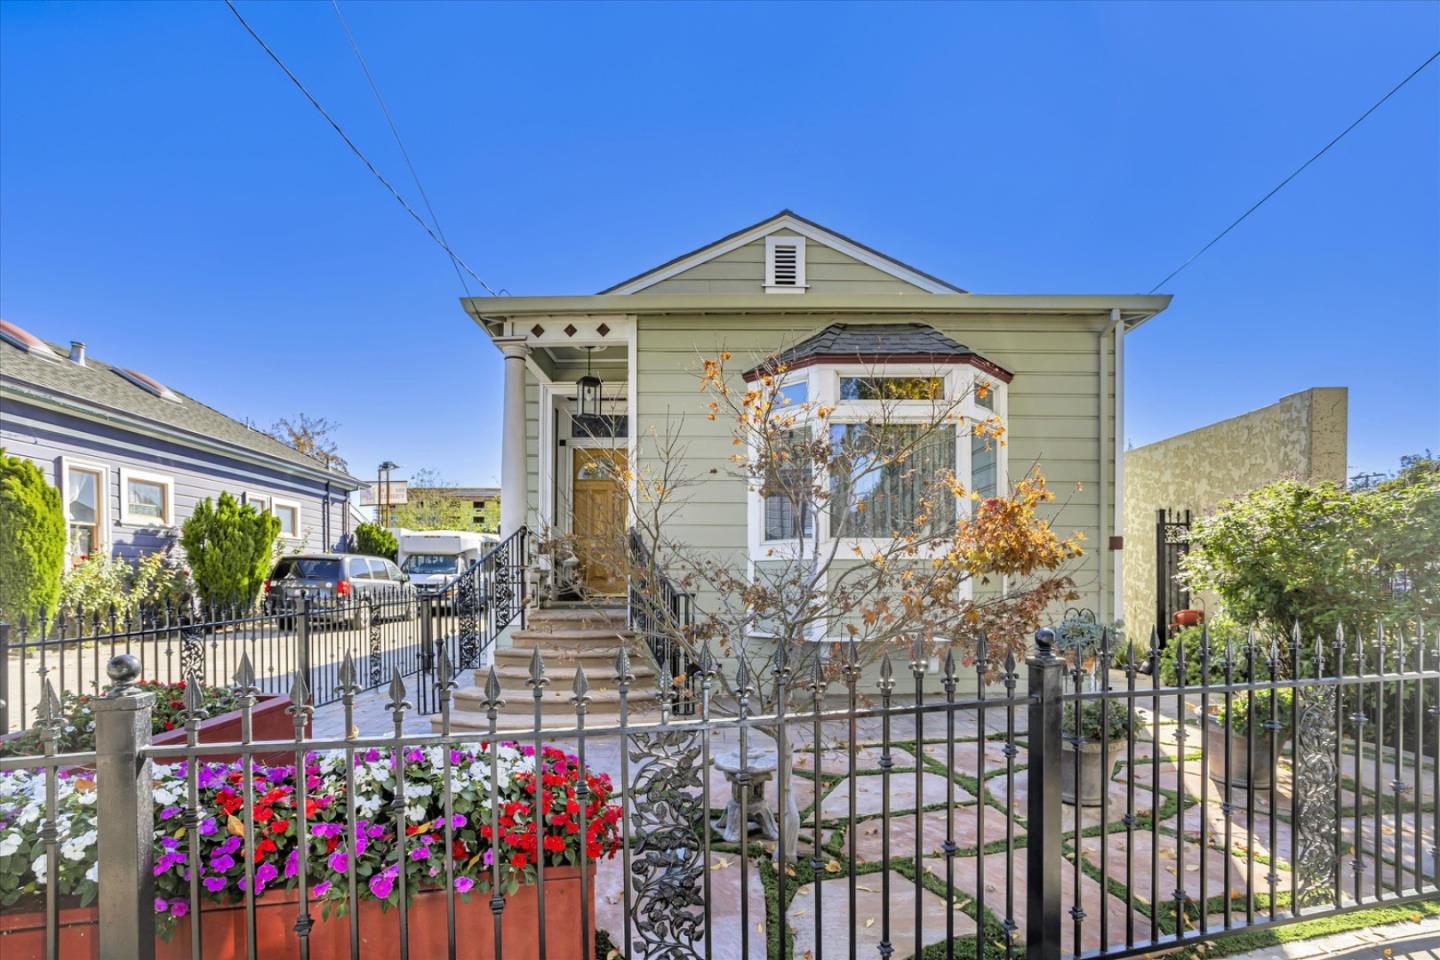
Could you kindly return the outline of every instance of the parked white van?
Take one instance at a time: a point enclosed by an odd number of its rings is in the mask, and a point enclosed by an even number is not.
[[[437,591],[481,557],[498,542],[498,537],[492,534],[464,531],[417,531],[397,529],[395,533],[398,545],[397,559],[401,570],[406,573],[421,596]]]

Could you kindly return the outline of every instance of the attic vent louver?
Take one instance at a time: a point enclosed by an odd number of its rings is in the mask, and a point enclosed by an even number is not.
[[[771,293],[803,293],[806,288],[805,267],[805,238],[797,236],[773,236],[766,237],[765,291]]]

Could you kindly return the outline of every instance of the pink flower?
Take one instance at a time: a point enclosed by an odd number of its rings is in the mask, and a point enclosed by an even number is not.
[[[474,886],[474,880],[469,877],[462,876],[456,878],[454,882],[455,889],[461,893],[468,893]]]

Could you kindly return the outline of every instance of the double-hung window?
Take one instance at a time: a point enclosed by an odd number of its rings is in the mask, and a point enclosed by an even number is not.
[[[814,536],[814,519],[810,503],[812,499],[813,471],[803,449],[809,441],[810,429],[805,411],[809,393],[806,380],[802,379],[779,387],[777,397],[778,406],[777,415],[786,417],[785,410],[793,410],[800,423],[786,428],[778,433],[770,451],[770,461],[766,466],[762,490],[762,540],[766,542],[791,541]]]
[[[120,471],[121,499],[121,523],[134,526],[173,526],[174,481],[172,477],[122,467]]]
[[[77,564],[91,557],[105,552],[107,538],[106,519],[106,502],[108,470],[102,466],[74,461],[66,458],[61,463],[61,486],[67,524],[67,543],[71,562]]]
[[[301,508],[298,502],[285,500],[278,498],[271,498],[271,512],[280,522],[279,537],[287,539],[295,540],[301,538],[300,525]]]

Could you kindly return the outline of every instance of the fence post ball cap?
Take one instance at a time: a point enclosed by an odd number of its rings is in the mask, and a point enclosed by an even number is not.
[[[1050,628],[1042,628],[1036,631],[1035,638],[1039,655],[1043,659],[1053,658],[1053,652],[1056,636],[1054,630]]]
[[[112,698],[130,693],[141,674],[142,666],[138,657],[130,654],[119,654],[109,660],[106,667],[107,675],[113,683],[108,695]]]

